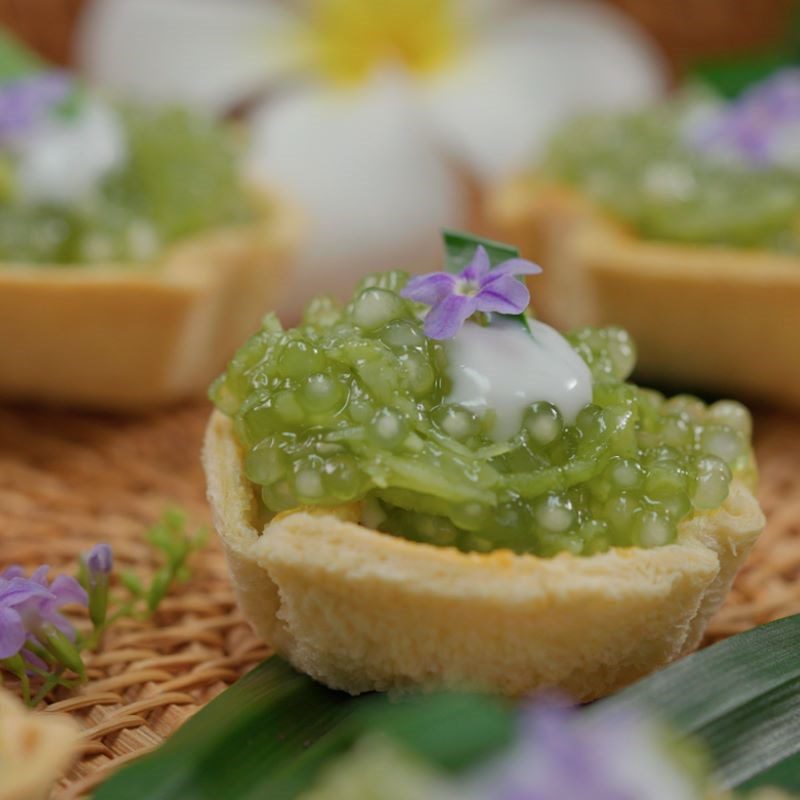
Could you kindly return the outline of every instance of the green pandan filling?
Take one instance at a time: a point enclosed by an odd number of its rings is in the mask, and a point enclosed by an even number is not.
[[[70,206],[31,204],[15,195],[13,156],[0,154],[0,261],[77,264],[113,261],[146,262],[178,239],[213,228],[252,220],[256,212],[238,174],[236,146],[228,130],[218,124],[182,110],[125,110],[120,112],[127,143],[127,158],[123,166],[106,177],[90,196]]]
[[[714,158],[687,145],[685,131],[688,110],[684,101],[678,101],[652,109],[620,115],[598,115],[573,121],[554,138],[542,166],[546,175],[581,188],[605,209],[631,225],[643,237],[657,240],[748,248],[763,248],[792,253],[800,252],[800,173],[774,167],[756,169]]]
[[[593,374],[593,402],[585,406],[570,426],[553,405],[541,401],[530,406],[518,433],[500,443],[488,436],[492,412],[479,417],[462,406],[449,404],[447,343],[425,337],[417,305],[399,296],[408,276],[394,271],[366,279],[343,309],[324,298],[311,303],[301,326],[285,331],[273,315],[240,350],[210,392],[216,406],[232,418],[244,452],[247,478],[257,486],[268,515],[305,505],[327,507],[360,501],[363,524],[417,541],[481,552],[501,548],[547,556],[563,551],[589,555],[616,546],[656,546],[675,541],[678,523],[692,513],[717,508],[727,496],[732,472],[749,468],[750,415],[740,404],[724,401],[708,406],[692,396],[668,398],[625,382],[634,364],[634,348],[627,334],[618,328],[583,328],[567,334],[569,341]]]

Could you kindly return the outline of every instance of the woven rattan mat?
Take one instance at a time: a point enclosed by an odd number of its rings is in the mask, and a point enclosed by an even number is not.
[[[150,550],[142,543],[142,534],[168,504],[181,504],[197,524],[209,522],[198,454],[208,407],[200,405],[133,420],[46,411],[0,410],[0,568],[10,563],[73,565],[76,555],[98,541],[110,541],[123,565],[146,570]],[[49,708],[71,712],[85,726],[85,743],[80,761],[61,783],[56,796],[70,798],[82,795],[117,766],[164,741],[189,716],[268,653],[238,616],[227,582],[222,554],[213,538],[206,550],[194,557],[192,580],[172,593],[151,623],[122,622],[110,630],[100,653],[89,657],[91,683],[75,696],[59,700]],[[739,578],[726,605],[711,625],[708,640],[716,640],[780,616],[800,611],[800,459],[800,418],[765,413],[757,415],[756,444],[762,475],[761,499],[769,518],[768,527]]]

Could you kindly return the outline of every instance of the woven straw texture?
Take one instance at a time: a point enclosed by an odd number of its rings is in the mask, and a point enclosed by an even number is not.
[[[121,564],[146,573],[150,553],[142,534],[168,504],[181,504],[196,523],[208,522],[203,478],[198,455],[208,407],[202,404],[133,420],[58,412],[0,409],[0,568],[14,562],[32,566],[48,561],[55,568],[73,569],[77,554],[99,541],[110,541]],[[48,708],[72,713],[85,729],[81,759],[56,789],[56,798],[79,798],[116,767],[163,742],[190,715],[268,654],[237,614],[218,543],[212,538],[206,550],[194,556],[192,579],[170,594],[151,623],[120,622],[110,630],[101,650],[88,658],[91,682],[74,696],[62,695]],[[728,601],[709,629],[708,641],[716,640],[800,609],[800,419],[774,414],[756,416],[756,447],[762,474],[761,499],[769,518],[768,527],[739,578]]]
[[[209,410],[205,404],[132,421],[46,411],[22,412],[0,409],[0,569],[12,563],[42,564],[74,571],[75,557],[99,540],[112,544],[118,564],[146,576],[152,551],[142,535],[169,504],[184,507],[193,523],[209,523],[198,451]],[[54,793],[61,799],[82,796],[115,767],[163,742],[185,719],[268,654],[237,613],[221,553],[213,536],[206,548],[192,557],[192,579],[167,596],[152,622],[121,621],[108,630],[101,652],[87,656],[90,683],[76,695],[60,694],[50,709],[71,712],[86,730],[80,760]]]

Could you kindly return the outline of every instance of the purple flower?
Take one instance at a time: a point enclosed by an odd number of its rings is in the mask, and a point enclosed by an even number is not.
[[[736,158],[753,167],[767,167],[780,160],[781,140],[785,134],[794,139],[800,122],[800,68],[783,70],[748,90],[736,101],[728,105],[708,122],[689,132],[689,144],[709,154]]]
[[[477,800],[552,800],[559,798],[575,800],[696,800],[706,795],[687,774],[665,742],[660,728],[642,717],[600,710],[593,714],[580,714],[559,702],[539,701],[523,712],[516,742],[512,749],[468,779],[457,796]]]
[[[403,297],[432,307],[425,318],[424,328],[427,336],[434,339],[445,339],[452,338],[468,318],[477,312],[507,314],[519,314],[529,305],[530,293],[524,283],[514,276],[539,274],[542,268],[529,261],[519,258],[510,259],[492,268],[488,254],[483,246],[478,246],[472,260],[460,274],[437,272],[412,278],[401,293]]]
[[[0,85],[0,146],[12,145],[24,139],[37,124],[57,105],[65,100],[73,90],[73,83],[66,73],[58,71],[50,71],[25,76]]]
[[[71,604],[88,604],[87,594],[74,578],[60,574],[49,584],[47,578],[48,566],[40,567],[27,579],[21,568],[14,566],[0,574],[0,659],[9,658],[20,652],[27,641],[36,639],[49,629],[54,629],[70,639],[74,638],[74,631],[70,623],[60,612],[63,606]]]

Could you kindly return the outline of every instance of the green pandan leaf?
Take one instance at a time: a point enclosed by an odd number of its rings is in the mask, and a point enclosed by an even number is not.
[[[442,233],[445,247],[445,271],[452,273],[459,273],[463,271],[473,258],[478,247],[483,246],[486,250],[492,267],[507,260],[520,257],[520,253],[517,248],[507,244],[459,231],[444,229]],[[498,315],[510,319],[518,320],[530,333],[530,328],[526,314],[522,313],[517,315]]]
[[[9,34],[0,27],[0,83],[18,78],[42,70],[45,66],[43,61],[35,54],[26,48]]]
[[[463,271],[472,259],[478,246],[482,246],[487,250],[492,267],[511,258],[517,258],[520,254],[518,249],[509,245],[460,231],[445,229],[442,234],[444,241],[446,257],[446,271],[453,273],[458,273]]]
[[[512,734],[514,717],[506,703],[486,697],[440,694],[395,700],[379,695],[352,697],[325,688],[299,674],[279,659],[272,657],[196,714],[163,748],[116,774],[96,792],[96,800],[179,800],[280,798],[290,800],[312,785],[321,768],[368,731],[383,731],[438,768],[455,771],[473,764],[505,745]],[[611,709],[647,709],[672,722],[678,732],[706,743],[717,765],[716,776],[722,785],[732,787],[769,783],[790,789],[798,786],[800,739],[800,616],[794,616],[732,638],[692,655],[587,710],[591,714]]]
[[[800,752],[800,614],[747,631],[701,651],[649,677],[596,706],[597,709],[642,707],[651,709],[673,723],[678,733],[694,736],[707,745],[716,765],[716,778],[725,787],[736,787]],[[784,767],[796,783],[800,762],[795,758]]]
[[[408,748],[441,768],[451,770],[462,768],[506,744],[511,738],[513,715],[505,702],[465,695],[447,694],[393,700],[384,695],[351,696],[327,689],[297,672],[274,656],[228,689],[185,724],[163,747],[112,777],[94,794],[95,800],[179,800],[280,798],[288,800],[312,785],[323,764],[347,749],[367,730],[386,732]]]

